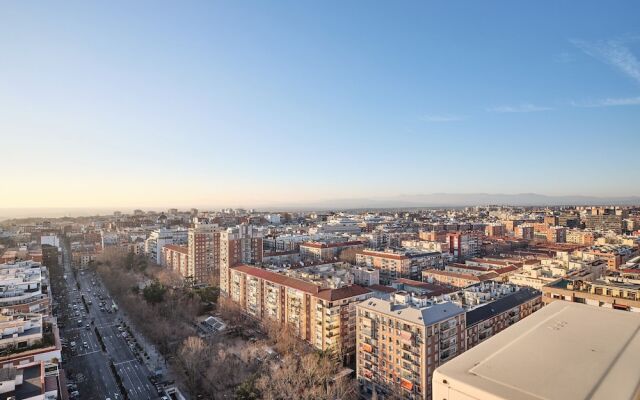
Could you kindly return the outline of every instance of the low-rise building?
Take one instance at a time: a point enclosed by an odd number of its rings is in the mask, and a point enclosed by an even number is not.
[[[19,313],[40,313],[46,315],[50,315],[51,311],[51,305],[48,281],[46,269],[39,264],[32,261],[24,261],[13,263],[0,265],[0,309],[8,310]]]
[[[40,314],[18,314],[8,314],[0,315],[0,356],[4,356],[21,351],[42,343],[43,339],[43,316]]]
[[[300,244],[300,255],[303,260],[324,261],[330,261],[336,259],[342,250],[351,249],[357,250],[363,248],[364,246],[363,242],[359,241],[335,242],[323,242],[315,241],[313,242],[307,242]]]
[[[572,243],[587,246],[592,246],[595,241],[595,236],[593,232],[576,229],[566,231],[566,243]]]
[[[436,283],[453,287],[462,288],[476,284],[481,282],[499,279],[499,274],[493,271],[488,271],[483,273],[477,274],[454,272],[439,270],[426,270],[422,272],[422,280],[431,283]]]
[[[389,249],[384,251],[361,250],[356,253],[356,264],[366,266],[380,270],[380,281],[384,284],[388,284],[395,279],[402,278],[420,280],[422,271],[428,268],[440,268],[444,263],[442,253],[410,250],[404,249]]]
[[[541,292],[532,288],[524,287],[522,288],[516,287],[516,289],[497,299],[468,310],[466,316],[466,348],[469,349],[483,341],[505,329],[536,311],[542,307]]]
[[[542,288],[544,304],[548,304],[555,301],[560,300],[606,308],[610,308],[627,311],[640,312],[640,284],[636,284],[610,278],[594,281],[590,281],[582,279],[569,278],[567,279],[561,279]]]

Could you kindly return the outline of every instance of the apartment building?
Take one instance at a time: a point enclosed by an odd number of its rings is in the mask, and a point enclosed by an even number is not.
[[[553,243],[566,243],[566,238],[567,228],[559,226],[551,226],[546,229],[546,241]]]
[[[225,229],[220,227],[216,224],[202,223],[196,223],[195,226],[188,230],[188,246],[187,269],[185,277],[192,279],[197,283],[211,283],[217,280],[220,268],[220,236]]]
[[[499,279],[499,274],[493,271],[487,271],[475,274],[460,272],[456,272],[440,270],[426,270],[422,272],[422,280],[426,282],[439,284],[453,287],[462,288],[482,282]]]
[[[453,257],[459,260],[479,256],[481,251],[483,233],[478,231],[461,231],[457,232],[451,232],[447,233],[446,240],[449,245],[449,251]]]
[[[417,296],[406,292],[394,292],[388,300],[377,299],[373,298],[357,304],[357,342],[356,373],[362,392],[369,396],[375,391],[382,397],[388,392],[400,393],[405,399],[431,399],[431,377],[435,368],[462,353],[465,345],[465,314],[462,308],[450,302],[434,303],[421,296]]]
[[[356,264],[380,270],[380,283],[387,284],[396,279],[401,278],[420,280],[422,271],[428,268],[439,268],[444,264],[443,253],[401,249],[389,249],[384,251],[364,250],[359,250],[356,254]]]
[[[420,240],[436,242],[446,242],[447,240],[447,232],[445,231],[437,230],[433,230],[431,231],[420,231],[419,234],[419,238]]]
[[[181,275],[183,278],[188,276],[188,257],[189,251],[188,247],[170,244],[162,246],[161,257],[161,265]]]
[[[231,267],[240,264],[253,264],[262,262],[263,256],[263,234],[262,230],[250,225],[243,224],[227,230],[221,233],[220,240],[220,273],[219,277],[221,294],[227,296],[230,291]]]
[[[614,214],[613,211],[610,213],[600,213],[585,215],[582,218],[584,224],[586,229],[597,231],[612,231],[618,234],[622,233],[623,227],[623,216]]]
[[[543,217],[543,223],[549,226],[557,226],[558,224],[558,216],[554,215],[547,215]]]
[[[26,314],[19,313],[15,314],[8,314],[0,315],[0,356],[5,356],[14,353],[19,352],[42,343],[43,339],[43,316],[40,314]]]
[[[432,252],[438,252],[443,253],[443,255],[449,254],[449,247],[448,243],[444,242],[431,241],[423,240],[404,240],[400,243],[402,248],[418,250]]]
[[[494,223],[492,224],[488,224],[485,228],[485,235],[491,237],[498,237],[505,236],[506,232],[505,226],[501,224],[498,224]]]
[[[618,269],[626,262],[634,257],[638,256],[638,248],[635,246],[608,244],[603,245],[598,245],[576,251],[575,255],[584,260],[592,261],[599,259],[606,261],[609,269],[614,271]]]
[[[557,300],[561,300],[595,306],[605,308],[610,308],[627,311],[640,312],[640,284],[636,284],[627,282],[613,278],[606,278],[601,280],[589,281],[581,279],[561,279],[542,288],[543,298],[543,303],[548,304]]]
[[[319,350],[324,351],[330,350],[338,352],[348,358],[355,354],[356,334],[355,304],[372,296],[372,291],[358,285],[334,285],[328,280],[324,281],[303,279],[303,275],[290,276],[280,273],[246,265],[239,265],[230,268],[230,298],[242,308],[249,316],[258,320],[275,322],[283,326],[288,326],[296,336],[306,341]]]
[[[470,349],[485,340],[507,328],[515,323],[537,311],[542,307],[542,300],[540,291],[527,287],[522,287],[500,298],[467,311],[466,316],[466,350]]]
[[[566,243],[572,243],[587,246],[592,246],[595,241],[595,237],[593,232],[589,231],[584,231],[576,229],[566,231]]]
[[[516,238],[519,238],[527,240],[533,240],[534,238],[534,226],[530,224],[521,224],[523,225],[516,226],[514,232]]]
[[[360,241],[332,242],[323,242],[316,241],[312,242],[307,242],[300,244],[300,255],[303,260],[320,261],[330,261],[336,258],[340,253],[342,251],[346,249],[354,249],[356,250],[364,248],[364,243]]]
[[[155,264],[162,265],[162,248],[166,245],[184,245],[188,243],[188,231],[183,229],[171,229],[161,228],[151,232],[149,236],[145,241],[145,253]]]
[[[9,310],[13,312],[24,313],[40,313],[44,315],[50,315],[51,311],[51,302],[50,295],[48,291],[48,279],[46,275],[46,269],[39,264],[32,261],[23,261],[7,264],[0,264],[0,309]]]

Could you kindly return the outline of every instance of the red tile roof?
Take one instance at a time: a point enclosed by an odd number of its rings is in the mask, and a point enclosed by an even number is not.
[[[371,293],[371,290],[358,285],[352,285],[336,289],[325,289],[320,291],[316,296],[318,298],[329,301],[335,301],[363,295]]]
[[[317,285],[295,278],[289,277],[285,275],[259,268],[246,265],[241,265],[231,268],[252,276],[308,293],[318,298],[329,301],[334,301],[371,293],[371,290],[358,285],[352,285],[336,289],[322,289]]]
[[[255,277],[263,279],[285,286],[303,291],[310,294],[316,294],[319,292],[320,288],[316,285],[303,281],[299,279],[290,277],[263,269],[246,265],[241,265],[231,268],[233,269]]]
[[[175,245],[169,244],[165,245],[163,247],[173,251],[179,252],[184,254],[188,254],[188,248],[184,246]]]
[[[368,288],[374,291],[376,291],[388,293],[393,293],[397,291],[397,289],[388,286],[380,285],[370,285]]]

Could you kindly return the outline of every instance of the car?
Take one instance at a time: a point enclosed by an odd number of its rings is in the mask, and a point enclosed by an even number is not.
[[[70,344],[70,345],[72,348],[76,346],[76,342],[75,341],[71,341]]]
[[[86,324],[85,327],[86,330],[90,330],[90,324]]]
[[[87,341],[83,342],[83,347],[88,348],[89,346],[87,342],[85,342]]]
[[[70,393],[70,397],[75,398],[79,396],[81,394],[76,390]]]

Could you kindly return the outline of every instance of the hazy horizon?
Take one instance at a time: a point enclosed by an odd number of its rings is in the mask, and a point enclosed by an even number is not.
[[[236,208],[255,209],[265,211],[331,210],[354,209],[360,208],[367,209],[439,207],[460,207],[477,205],[545,206],[582,205],[586,206],[595,205],[640,205],[640,196],[603,197],[579,195],[551,196],[533,193],[502,194],[480,193],[434,193],[419,195],[403,195],[374,198],[342,198],[318,200],[305,203],[278,203],[250,202],[234,204],[172,204],[148,206],[140,205],[132,205],[120,207],[109,206],[93,207],[0,207],[0,220],[4,219],[34,217],[47,217],[54,218],[67,216],[71,217],[113,214],[114,210],[129,213],[136,209],[141,209],[145,211],[165,211],[170,208],[176,208],[183,211],[193,208],[201,210],[215,210],[225,208]]]

